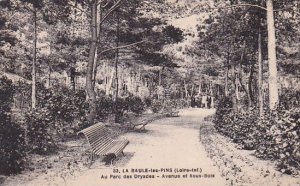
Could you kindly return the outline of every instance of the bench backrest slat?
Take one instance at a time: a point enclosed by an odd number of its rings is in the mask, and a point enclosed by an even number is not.
[[[112,140],[110,137],[110,131],[106,128],[104,123],[99,122],[99,123],[93,125],[85,129],[84,129],[77,133],[80,134],[84,134],[87,139],[93,148],[96,144],[100,146],[101,146],[107,143]]]
[[[78,132],[78,135],[82,134],[85,136],[89,143],[91,147],[93,153],[99,155],[107,155],[112,153],[116,155],[117,156],[125,147],[129,142],[128,140],[123,141],[117,141],[111,138],[112,134],[110,130],[105,126],[105,124],[100,122]]]

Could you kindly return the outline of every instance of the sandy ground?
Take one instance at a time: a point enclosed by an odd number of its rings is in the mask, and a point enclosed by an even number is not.
[[[113,166],[105,166],[102,162],[97,161],[92,165],[90,169],[83,170],[76,172],[72,175],[62,178],[57,177],[50,180],[43,176],[28,183],[25,185],[68,185],[76,186],[87,185],[91,186],[110,185],[116,186],[121,185],[175,185],[187,185],[191,186],[196,185],[225,185],[225,178],[222,178],[218,169],[207,155],[204,148],[199,141],[199,128],[203,117],[213,113],[213,110],[188,109],[180,112],[180,117],[167,118],[158,120],[146,126],[146,132],[131,132],[120,137],[129,139],[130,143],[125,149],[125,156],[118,158]],[[133,169],[139,172],[132,172]],[[153,176],[155,178],[148,178]]]

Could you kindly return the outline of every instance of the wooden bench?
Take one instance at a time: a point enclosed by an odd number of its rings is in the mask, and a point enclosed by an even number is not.
[[[111,158],[111,164],[113,164],[113,160],[117,158],[120,154],[124,155],[123,151],[125,147],[129,144],[129,140],[116,140],[111,138],[112,134],[109,130],[105,125],[105,124],[100,122],[98,123],[93,125],[87,128],[82,130],[77,133],[79,135],[84,135],[89,143],[91,147],[92,153],[92,161],[94,160],[94,156],[110,156]]]
[[[131,124],[131,130],[133,130],[137,129],[139,131],[145,131],[145,129],[146,131],[145,126],[150,123],[150,121],[144,120],[140,123],[135,124]]]

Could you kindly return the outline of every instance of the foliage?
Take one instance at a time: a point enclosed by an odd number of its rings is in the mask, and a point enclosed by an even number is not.
[[[253,133],[254,127],[257,122],[258,117],[257,116],[258,114],[255,109],[250,109],[247,113],[243,112],[237,113],[232,111],[232,101],[228,98],[227,97],[222,100],[221,100],[217,109],[216,116],[216,117],[214,121],[216,124],[216,129],[220,132],[229,137],[232,138],[235,143],[241,144],[244,149],[253,149],[254,147],[253,138],[252,140],[251,134]]]
[[[119,118],[123,116],[125,112],[132,112],[136,114],[141,114],[144,112],[145,108],[145,104],[141,98],[131,95],[128,96],[124,98],[118,98],[115,103],[110,97],[102,96],[97,99],[97,119],[101,121],[102,120],[106,119],[109,115],[116,114],[117,114],[118,119]]]
[[[6,78],[2,77],[0,80],[0,174],[5,174],[5,175],[18,173],[23,170],[26,156],[25,136],[23,128],[17,123],[15,123],[12,119],[10,107],[13,100],[14,89],[11,81]]]
[[[100,121],[106,118],[108,115],[113,114],[113,107],[114,107],[112,98],[110,97],[104,96],[102,96],[98,98],[96,102],[97,106],[97,117],[96,119],[100,120]]]
[[[87,109],[87,105],[85,101],[86,96],[84,90],[78,90],[74,91],[66,87],[54,87],[51,89],[41,89],[44,91],[40,91],[38,99],[41,108],[45,108],[50,114],[46,116],[52,117],[48,119],[49,124],[63,137],[67,136],[72,135],[79,129],[85,120],[86,113]]]
[[[298,174],[300,169],[299,161],[300,157],[300,107],[287,110],[285,108],[279,107],[279,109],[274,111],[266,110],[263,116],[259,117],[257,109],[250,109],[247,113],[239,112],[233,112],[231,99],[225,98],[221,100],[217,110],[216,115],[214,120],[216,129],[221,133],[231,138],[234,142],[239,144],[244,149],[256,149],[256,156],[267,159],[277,160],[278,169],[282,172],[290,174]],[[288,102],[282,105],[289,105]]]
[[[125,99],[127,98],[121,98],[119,96],[113,104],[114,104],[115,121],[117,122],[121,122],[122,117],[123,117],[125,112],[129,110],[129,105],[127,104],[129,104],[128,100]]]
[[[51,129],[51,123],[54,119],[48,110],[44,108],[40,108],[33,111],[27,112],[25,116],[25,121],[27,125],[28,149],[29,147],[30,151],[31,152],[41,154],[46,154],[54,151],[56,147],[56,146],[52,137],[50,129]]]
[[[43,86],[39,85],[38,99],[39,105],[37,109],[26,112],[24,121],[27,125],[28,133],[29,144],[29,148],[32,152],[41,153],[47,153],[52,152],[55,148],[55,139],[60,139],[64,140],[64,138],[73,136],[76,132],[83,127],[85,121],[85,117],[87,109],[87,105],[85,102],[85,95],[84,91],[73,91],[65,87],[53,87],[53,89],[45,89]]]
[[[142,114],[145,110],[145,104],[142,99],[136,96],[130,96],[126,98],[125,97],[125,101],[128,106],[128,110],[129,110],[134,113],[137,114]]]
[[[180,42],[184,39],[183,32],[181,29],[177,28],[172,25],[170,25],[166,26],[163,30],[163,34],[165,35],[167,43],[176,43]]]
[[[288,89],[284,89],[282,90],[284,93],[280,95],[280,103],[279,103],[282,108],[288,110],[294,108],[299,108],[300,106],[300,90]]]
[[[146,107],[150,107],[152,103],[152,99],[148,97],[146,98],[145,98],[144,102]]]
[[[257,155],[261,157],[266,158],[278,159],[277,165],[279,170],[284,173],[291,174],[295,174],[299,173],[300,167],[300,113],[300,108],[289,110],[279,110],[275,112],[269,112],[259,124],[260,132],[255,135],[259,139],[259,146],[257,146]]]
[[[163,101],[158,99],[154,99],[153,101],[152,99],[151,110],[155,113],[159,113],[163,108]]]

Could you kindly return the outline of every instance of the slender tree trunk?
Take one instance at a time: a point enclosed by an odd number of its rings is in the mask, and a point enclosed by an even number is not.
[[[49,67],[48,80],[48,88],[52,87],[51,86],[51,72],[52,74],[51,64],[49,64],[48,69]]]
[[[259,113],[261,117],[263,114],[263,102],[264,104],[263,95],[263,72],[262,55],[262,44],[261,31],[261,27],[259,27],[258,40],[258,101]]]
[[[254,70],[254,66],[251,62],[250,72],[248,82],[247,99],[248,97],[248,110],[252,107],[253,97],[252,85],[253,79]]]
[[[273,0],[266,0],[267,14],[267,18],[268,38],[268,52],[269,72],[269,106],[271,110],[276,110],[279,99],[278,94],[277,75],[276,46],[275,28],[274,19],[273,4]]]
[[[102,24],[102,7],[100,2],[97,8],[98,12],[97,11],[97,16],[99,13],[99,24],[97,26],[97,37],[98,43],[96,48],[94,61],[93,72],[93,85],[95,89],[96,78],[97,74],[98,60],[101,60],[101,56],[98,55],[99,51],[101,50],[100,48],[101,42],[100,44],[101,40],[101,36]]]
[[[185,94],[185,98],[187,98],[189,94],[188,95],[188,90],[187,85],[185,80],[184,79],[184,84]]]
[[[119,20],[120,22],[119,18],[119,14],[117,10],[116,12],[117,26],[116,30],[117,28],[116,35],[117,33],[116,44],[116,48],[117,48],[115,52],[115,61],[114,65],[115,71],[115,81],[116,85],[115,94],[115,100],[117,100],[119,91],[119,85],[118,70],[119,54],[119,48],[118,50],[119,44]]]
[[[212,97],[214,93],[214,89],[213,91],[214,87],[212,82],[210,82],[210,94]]]
[[[226,70],[225,85],[225,96],[227,97],[229,94],[228,82],[229,76],[229,71],[230,67],[229,62],[229,52],[228,54],[227,58],[227,62],[226,66],[227,64]]]
[[[70,76],[71,86],[74,91],[76,90],[76,84],[75,79],[76,75],[76,71],[75,67],[71,67],[70,70]]]
[[[191,91],[191,95],[193,98],[194,94],[194,90],[195,86],[196,85],[192,84]]]
[[[119,83],[118,70],[119,54],[119,48],[118,50],[119,44],[119,23],[120,19],[119,18],[119,13],[117,10],[116,12],[117,26],[117,30],[116,34],[117,34],[116,42],[116,46],[115,61],[114,65],[115,71],[115,81],[116,85],[115,90],[115,97],[114,99],[115,103],[114,105],[115,109],[114,107],[115,113],[115,121],[116,123],[119,122],[119,118],[120,116],[118,115],[117,108],[117,101],[119,94],[118,96],[119,92]]]
[[[246,87],[243,83],[243,71],[242,67],[243,68],[242,64],[244,60],[245,54],[246,45],[246,41],[244,39],[243,45],[243,49],[240,62],[239,69],[239,80],[241,87],[245,92],[247,96],[248,104],[248,111],[252,105],[251,95],[250,90],[251,92],[252,80],[253,70],[253,66],[254,65],[250,64],[251,66],[250,73],[248,81],[248,90]]]
[[[34,42],[33,40],[34,46],[33,55],[32,72],[32,93],[31,97],[32,101],[32,109],[35,109],[36,107],[36,68],[37,52],[37,11],[34,5],[33,17],[34,15]]]
[[[202,87],[201,88],[202,83],[200,80],[200,82],[198,91],[198,95],[201,95],[202,91],[202,88],[201,90]]]
[[[97,4],[98,2],[99,1],[95,0],[92,2],[91,13],[92,18],[91,23],[91,30],[92,42],[91,40],[89,55],[87,68],[86,85],[86,91],[88,96],[89,102],[89,109],[88,122],[93,125],[96,114],[96,96],[93,85],[93,71],[94,61],[97,44]]]
[[[162,70],[159,70],[159,81],[158,85],[161,86],[161,76]]]
[[[233,98],[232,96],[233,102],[233,109],[234,111],[238,111],[238,96],[239,98],[238,93],[239,95],[238,86],[238,76],[236,72],[235,71],[235,66],[233,63],[232,68],[232,76],[234,89]]]

